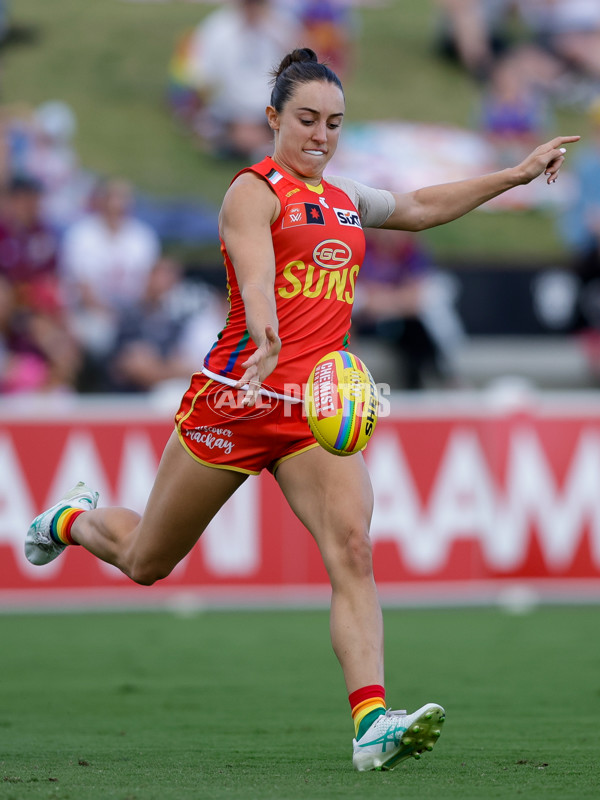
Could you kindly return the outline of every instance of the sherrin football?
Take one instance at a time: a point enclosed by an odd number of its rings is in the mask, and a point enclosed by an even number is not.
[[[308,380],[304,397],[305,409],[310,428],[317,442],[330,453],[341,456],[351,455],[364,449],[372,436],[377,421],[378,405],[378,393],[373,378],[361,359],[347,351],[333,351],[322,357],[316,364]]]

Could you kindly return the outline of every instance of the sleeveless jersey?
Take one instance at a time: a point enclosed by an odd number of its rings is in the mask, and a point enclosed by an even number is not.
[[[331,350],[347,349],[356,281],[364,256],[365,242],[359,213],[347,194],[339,188],[323,180],[319,187],[310,187],[289,175],[268,156],[263,161],[239,172],[251,171],[263,177],[280,200],[281,211],[271,228],[276,267],[274,290],[282,345],[277,366],[262,386],[279,394],[300,398],[306,381],[318,359]],[[234,269],[224,243],[220,242],[226,269],[230,309],[225,326],[205,360],[205,370],[215,376],[237,380],[245,373],[241,365],[256,349],[256,344],[250,339],[246,324],[244,307]]]

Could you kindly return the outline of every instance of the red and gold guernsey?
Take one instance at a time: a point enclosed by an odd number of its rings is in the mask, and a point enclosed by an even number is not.
[[[268,156],[261,162],[246,169],[263,177],[280,200],[281,212],[271,227],[276,264],[275,291],[280,336],[282,344],[277,366],[264,383],[264,387],[286,396],[301,397],[302,388],[317,360],[328,352],[347,348],[356,281],[364,257],[365,241],[358,211],[345,192],[324,180],[319,187],[311,187],[289,175]],[[230,308],[226,324],[205,360],[205,372],[217,378],[238,380],[245,372],[241,365],[256,348],[247,331],[244,307],[232,262],[222,241],[221,246],[225,261]]]

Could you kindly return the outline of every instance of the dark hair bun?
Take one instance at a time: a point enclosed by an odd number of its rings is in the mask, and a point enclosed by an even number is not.
[[[273,71],[272,78],[271,106],[280,113],[299,85],[315,81],[331,83],[337,85],[343,95],[343,90],[339,77],[327,66],[319,62],[316,52],[309,48],[298,48],[287,54],[282,60],[278,68]]]
[[[274,72],[274,78],[277,79],[292,63],[311,62],[318,63],[318,58],[315,52],[309,48],[298,48],[287,54],[282,60],[278,68]]]

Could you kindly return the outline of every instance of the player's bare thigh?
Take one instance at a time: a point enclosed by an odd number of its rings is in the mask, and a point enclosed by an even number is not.
[[[325,558],[328,551],[343,547],[348,536],[354,535],[360,539],[367,536],[373,509],[373,493],[369,475],[361,453],[345,457],[333,455],[318,447],[303,452],[281,463],[276,473],[276,478],[290,506],[314,536]]]
[[[144,582],[151,582],[167,575],[192,548],[213,517],[226,501],[245,480],[247,475],[233,470],[210,467],[198,462],[187,453],[179,442],[177,435],[173,433],[166,446],[158,469],[156,478],[141,520],[133,532],[128,545],[127,561],[134,580],[146,575]]]

